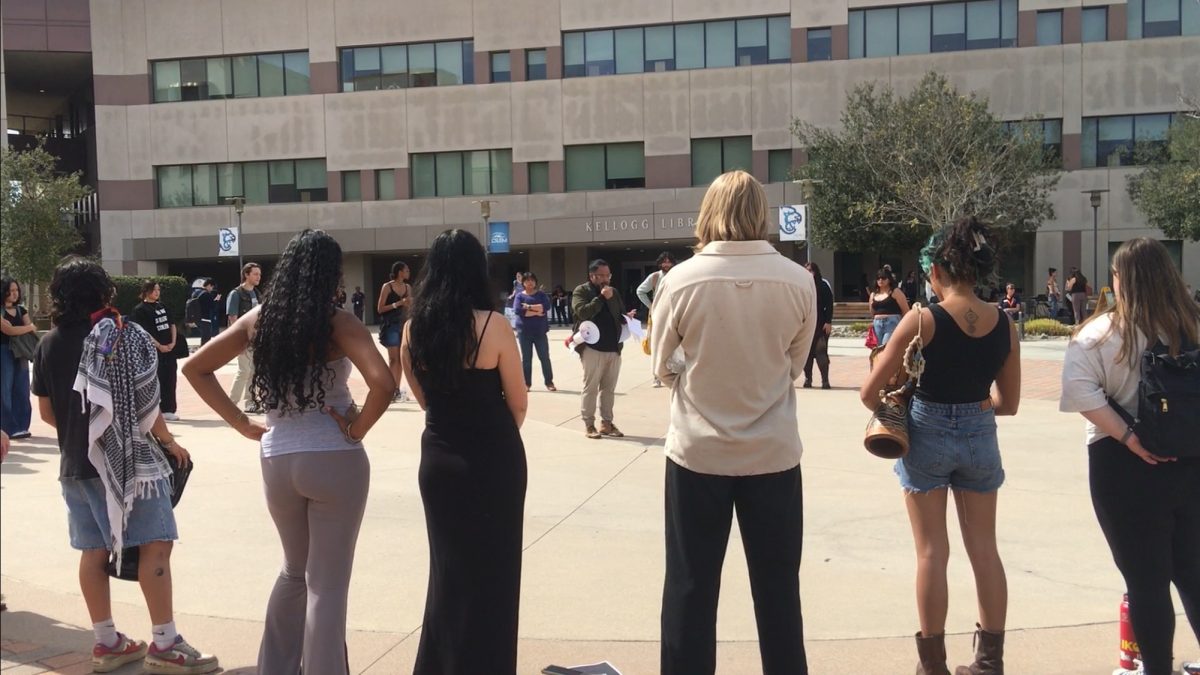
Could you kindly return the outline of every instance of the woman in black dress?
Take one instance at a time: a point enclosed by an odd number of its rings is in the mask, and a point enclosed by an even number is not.
[[[404,370],[416,399],[426,413],[419,478],[430,544],[430,574],[422,634],[414,672],[418,675],[450,675],[486,672],[490,675],[515,675],[524,503],[527,476],[525,453],[519,430],[526,414],[527,397],[520,355],[509,323],[495,311],[484,249],[476,238],[464,230],[449,230],[435,238],[416,289],[410,320],[404,327],[401,354]]]

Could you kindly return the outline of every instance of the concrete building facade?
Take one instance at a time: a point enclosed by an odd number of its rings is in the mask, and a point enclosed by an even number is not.
[[[1126,195],[1126,180],[1140,169],[1106,159],[1118,137],[1155,138],[1183,92],[1200,93],[1200,4],[1195,0],[1134,0],[1105,4],[1091,0],[976,0],[936,4],[885,0],[611,0],[601,3],[549,0],[91,0],[88,8],[95,102],[95,158],[101,217],[100,255],[114,272],[201,274],[218,268],[217,229],[235,222],[231,207],[220,203],[231,192],[262,193],[244,210],[243,254],[269,260],[302,227],[322,227],[337,236],[346,253],[346,287],[362,286],[372,298],[391,259],[419,254],[438,232],[453,225],[483,233],[478,200],[491,200],[492,219],[510,222],[511,255],[497,257],[501,276],[532,268],[546,286],[581,282],[589,256],[608,255],[629,279],[638,278],[660,249],[686,249],[709,172],[742,164],[767,185],[772,207],[801,201],[785,170],[804,159],[789,128],[794,119],[835,127],[847,92],[861,82],[878,81],[905,93],[929,71],[943,72],[958,88],[980,92],[1002,120],[1043,116],[1060,148],[1065,173],[1053,198],[1055,213],[1006,270],[1032,296],[1039,292],[1047,267],[1095,269],[1094,253],[1134,236],[1155,235]],[[812,256],[836,279],[839,299],[854,292],[859,276],[889,257],[813,249]],[[1200,287],[1200,243],[1170,242],[1189,283]],[[1082,190],[1108,188],[1098,212],[1099,242],[1092,239],[1093,212]],[[787,242],[780,249],[803,257],[804,251]]]

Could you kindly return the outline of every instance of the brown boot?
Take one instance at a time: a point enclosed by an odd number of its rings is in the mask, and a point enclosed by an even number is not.
[[[602,421],[600,431],[601,435],[617,438],[624,437],[624,434],[611,422]]]
[[[980,625],[976,624],[977,629],[973,640],[976,650],[974,663],[969,666],[961,666],[956,669],[955,675],[1003,675],[1004,670],[1003,666],[1004,632],[994,633],[983,630]]]
[[[946,662],[945,634],[927,637],[918,632],[915,637],[919,659],[915,675],[950,675]]]
[[[588,439],[598,439],[602,438],[601,433],[592,425],[587,425],[586,427],[585,434]]]

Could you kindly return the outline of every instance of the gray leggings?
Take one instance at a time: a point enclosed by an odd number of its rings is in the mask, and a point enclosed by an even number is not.
[[[305,673],[337,675],[347,673],[344,648],[348,592],[356,542],[368,495],[370,467],[365,451],[358,449],[328,452],[303,452],[261,459],[267,506],[278,530],[284,553],[284,564],[270,596],[258,662],[258,672],[264,675],[299,674],[302,662]]]

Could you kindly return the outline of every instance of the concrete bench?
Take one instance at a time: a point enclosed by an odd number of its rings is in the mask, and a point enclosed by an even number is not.
[[[869,321],[873,318],[868,302],[835,302],[834,307],[833,316],[834,322],[846,323],[860,321]]]

